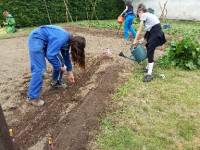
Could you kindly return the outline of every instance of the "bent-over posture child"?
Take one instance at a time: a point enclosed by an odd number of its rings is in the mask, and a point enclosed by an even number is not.
[[[86,43],[85,38],[80,36],[74,36],[60,27],[53,25],[47,25],[34,29],[29,36],[28,44],[29,48],[30,61],[31,65],[31,78],[28,90],[28,95],[27,102],[35,106],[39,107],[44,105],[44,101],[40,99],[40,95],[43,83],[43,75],[46,70],[46,59],[49,61],[53,68],[52,80],[51,85],[53,87],[58,87],[62,86],[62,77],[64,72],[67,71],[67,78],[70,82],[74,83],[74,76],[72,70],[72,62],[77,63],[80,67],[85,68],[85,54],[84,50]]]
[[[147,73],[144,78],[144,82],[148,82],[152,80],[153,79],[152,74],[154,63],[154,54],[156,47],[163,45],[166,41],[165,36],[161,28],[160,22],[158,18],[158,17],[151,13],[147,12],[147,11],[146,7],[142,4],[139,4],[138,8],[137,9],[137,15],[139,16],[140,20],[140,25],[137,31],[137,34],[135,39],[133,43],[136,46],[139,42],[140,35],[142,31],[143,25],[145,26],[146,33],[144,37],[144,38],[147,42],[146,46],[147,50],[147,53],[148,63],[145,69],[145,73],[146,71]]]
[[[121,16],[124,16],[125,17],[124,28],[124,36],[125,40],[128,40],[129,38],[129,30],[134,38],[135,38],[136,34],[136,32],[134,28],[132,27],[133,21],[134,23],[135,15],[133,9],[132,1],[130,0],[129,0],[125,2],[126,6],[125,10],[122,12]]]

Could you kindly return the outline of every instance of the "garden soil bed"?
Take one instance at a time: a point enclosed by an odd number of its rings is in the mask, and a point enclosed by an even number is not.
[[[111,103],[111,99],[116,87],[123,83],[127,79],[131,72],[131,66],[133,63],[118,57],[118,53],[122,50],[128,53],[129,46],[124,43],[120,36],[114,36],[114,30],[110,36],[108,36],[110,31],[73,27],[68,28],[75,34],[85,36],[87,41],[86,56],[87,65],[86,70],[81,70],[75,66],[74,68],[75,72],[76,82],[74,85],[68,84],[67,89],[52,89],[48,86],[51,79],[51,69],[49,65],[48,67],[41,97],[46,101],[46,105],[40,109],[32,107],[25,102],[27,89],[30,78],[27,44],[27,37],[22,37],[0,40],[0,48],[2,51],[0,59],[2,66],[0,69],[1,74],[0,79],[0,103],[3,107],[4,113],[8,124],[10,128],[13,128],[14,132],[16,148],[23,150],[39,150],[48,149],[48,136],[52,135],[54,149],[59,150],[66,150],[91,149],[88,147],[88,143],[93,137],[93,132],[99,128],[99,120],[102,115],[107,109],[108,104]],[[101,58],[101,53],[108,47],[113,53],[113,59],[105,59]]]

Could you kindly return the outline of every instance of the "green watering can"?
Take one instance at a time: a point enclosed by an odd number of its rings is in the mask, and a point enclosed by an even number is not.
[[[141,62],[147,58],[147,54],[146,49],[143,48],[141,44],[138,44],[137,47],[135,47],[132,45],[130,49],[131,53],[131,56],[129,57],[123,54],[123,52],[120,52],[119,56],[130,59],[131,60],[138,62],[138,63]]]

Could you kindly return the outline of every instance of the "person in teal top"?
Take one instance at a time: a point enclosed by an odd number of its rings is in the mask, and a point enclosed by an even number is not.
[[[14,17],[10,14],[9,13],[7,10],[4,10],[3,15],[5,17],[6,21],[4,22],[3,23],[5,27],[5,31],[8,33],[12,33],[16,32],[16,28],[15,27],[16,23]]]

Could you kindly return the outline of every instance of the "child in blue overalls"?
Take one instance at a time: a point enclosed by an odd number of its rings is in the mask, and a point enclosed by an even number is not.
[[[74,36],[60,27],[53,25],[47,25],[34,29],[29,36],[28,42],[30,59],[31,69],[31,78],[28,90],[28,95],[27,102],[35,106],[44,106],[44,101],[40,99],[40,95],[42,87],[43,81],[43,77],[46,70],[46,58],[53,67],[52,86],[56,87],[62,84],[62,76],[65,71],[67,71],[68,75],[67,79],[73,83],[74,81],[74,76],[72,70],[72,64],[71,57],[73,62],[78,64],[80,67],[85,68],[85,54],[84,50],[86,43],[85,38],[80,36]]]
[[[132,1],[130,0],[128,0],[125,2],[126,6],[125,10],[122,12],[121,16],[124,16],[125,17],[124,28],[124,39],[128,41],[129,37],[129,33],[130,31],[133,37],[134,39],[136,35],[136,32],[134,28],[132,27],[133,21],[134,23],[135,15],[133,9]]]

